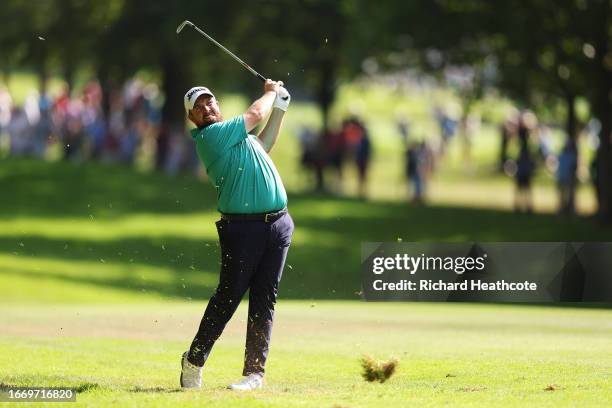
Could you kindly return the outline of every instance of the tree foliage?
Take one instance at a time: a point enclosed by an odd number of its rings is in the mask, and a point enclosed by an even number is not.
[[[363,67],[373,64],[380,69],[416,67],[435,76],[451,65],[467,67],[473,72],[472,86],[464,90],[466,103],[480,95],[484,86],[494,86],[524,105],[538,105],[552,99],[564,101],[567,107],[566,129],[570,138],[578,131],[573,104],[577,97],[587,98],[593,114],[602,122],[598,158],[599,201],[602,214],[612,218],[612,158],[610,138],[612,126],[612,25],[610,0],[509,0],[502,2],[479,0],[430,0],[370,2],[365,0],[306,0],[298,2],[275,0],[217,2],[188,0],[111,0],[100,2],[77,0],[41,0],[33,4],[16,0],[3,0],[0,16],[0,70],[5,73],[24,68],[37,70],[43,85],[50,72],[59,72],[70,82],[80,67],[91,66],[104,84],[118,83],[144,68],[159,74],[166,101],[162,121],[179,127],[183,120],[181,99],[184,91],[196,81],[220,90],[259,92],[261,86],[249,73],[191,29],[176,36],[175,29],[185,19],[190,19],[266,76],[285,81],[296,97],[308,97],[317,101],[327,127],[327,116],[339,83],[361,73]]]

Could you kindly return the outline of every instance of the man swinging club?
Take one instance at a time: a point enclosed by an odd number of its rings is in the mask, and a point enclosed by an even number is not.
[[[227,387],[236,390],[250,390],[262,387],[266,361],[268,352],[278,288],[292,236],[294,224],[287,210],[287,196],[279,174],[268,153],[275,144],[290,97],[282,82],[277,82],[267,79],[264,85],[264,94],[251,105],[245,113],[223,122],[217,99],[207,87],[194,87],[184,95],[184,104],[188,117],[197,127],[191,131],[198,154],[206,169],[209,178],[216,188],[221,219],[216,222],[222,257],[218,287],[209,302],[190,348],[182,357],[181,386],[185,388],[200,388],[202,369],[214,345],[238,306],[245,292],[249,289],[249,302],[243,379]],[[270,114],[264,129],[256,136],[248,134]]]

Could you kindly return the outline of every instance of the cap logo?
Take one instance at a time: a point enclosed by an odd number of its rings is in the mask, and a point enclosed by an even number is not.
[[[191,99],[192,96],[196,93],[202,90],[204,90],[204,88],[196,88],[194,89],[190,92],[187,94],[187,98],[190,99]]]

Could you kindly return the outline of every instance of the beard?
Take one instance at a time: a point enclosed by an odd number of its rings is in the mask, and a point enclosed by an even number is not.
[[[212,124],[217,123],[222,121],[223,119],[222,115],[220,111],[216,111],[214,115],[210,115],[204,118],[203,119],[202,124],[203,122],[202,127],[206,127]]]

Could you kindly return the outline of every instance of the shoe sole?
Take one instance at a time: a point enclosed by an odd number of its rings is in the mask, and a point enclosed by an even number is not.
[[[254,388],[244,389],[233,387],[233,384],[231,384],[226,387],[226,389],[227,389],[235,391],[251,391],[264,388],[263,387],[263,384],[260,385]]]
[[[245,392],[258,390],[264,388],[262,387],[251,388],[247,389],[235,388],[228,386],[227,389],[234,391],[241,392]]]

